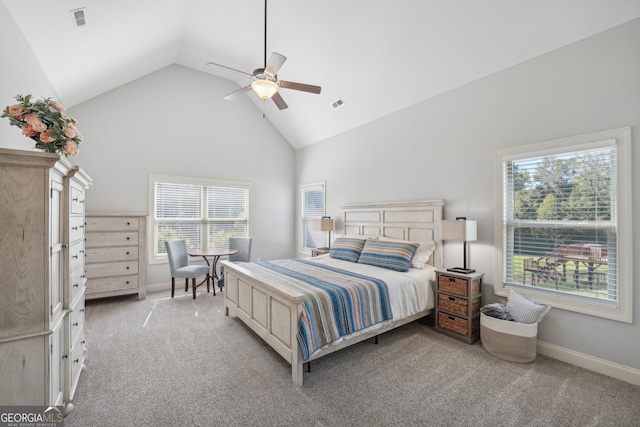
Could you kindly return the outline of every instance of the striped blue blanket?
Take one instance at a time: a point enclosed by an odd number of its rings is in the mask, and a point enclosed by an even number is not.
[[[278,273],[278,281],[299,291],[305,295],[302,314],[297,331],[297,338],[304,361],[308,359],[317,349],[342,337],[383,321],[392,319],[392,313],[387,285],[382,280],[302,259],[285,259],[287,260],[267,261],[243,264],[243,268],[251,270],[259,270],[263,273]]]

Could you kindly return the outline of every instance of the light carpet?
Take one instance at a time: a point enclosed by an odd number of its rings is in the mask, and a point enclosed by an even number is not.
[[[462,426],[603,426],[630,427],[640,425],[640,387],[539,355],[533,364],[519,364],[502,361],[486,353],[479,342],[471,346],[435,332],[428,321],[417,321],[381,335],[376,346],[371,339],[312,362],[312,371],[304,374],[304,386],[293,386],[290,366],[237,318],[223,314],[223,296],[200,291],[195,301],[188,295],[170,299],[167,292],[150,294],[141,302],[134,296],[88,301],[86,309],[86,369],[82,372],[74,400],[76,408],[65,420],[65,426]]]

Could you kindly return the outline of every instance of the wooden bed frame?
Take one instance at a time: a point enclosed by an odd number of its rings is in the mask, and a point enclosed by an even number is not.
[[[273,282],[264,282],[255,277],[239,264],[222,261],[225,273],[224,306],[226,315],[233,314],[239,318],[286,360],[291,364],[293,381],[296,385],[301,386],[303,382],[303,360],[296,338],[297,327],[302,310],[303,294],[279,283]],[[361,204],[343,206],[343,218],[337,221],[336,230],[341,224],[345,235],[361,235],[384,236],[392,238],[415,241],[435,240],[436,248],[428,263],[440,269],[443,265],[442,258],[442,247],[439,227],[444,203],[441,199],[429,201]],[[357,343],[413,321],[431,313],[432,308],[406,318],[396,321],[333,345],[312,357],[309,361]]]

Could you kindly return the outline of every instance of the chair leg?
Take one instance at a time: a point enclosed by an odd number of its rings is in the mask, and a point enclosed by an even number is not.
[[[172,281],[171,294],[171,298],[174,298],[175,288],[175,279],[176,278],[172,277]]]
[[[185,292],[189,291],[188,290],[188,278],[185,278]]]
[[[192,281],[193,298],[194,299],[196,299],[196,278],[193,278]]]
[[[216,286],[213,278],[211,278],[213,291],[213,295],[216,296]]]
[[[206,276],[207,286],[207,292],[210,292],[210,279],[209,274],[208,272]],[[215,293],[215,288],[214,291]]]

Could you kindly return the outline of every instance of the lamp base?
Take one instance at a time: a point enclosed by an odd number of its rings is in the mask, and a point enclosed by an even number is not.
[[[447,269],[447,271],[465,274],[475,273],[473,272],[477,271],[473,269],[469,269],[458,267],[454,267],[456,268],[451,268]]]

